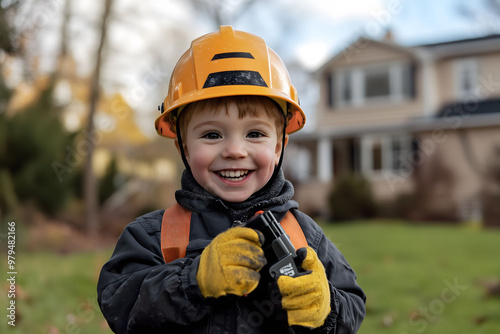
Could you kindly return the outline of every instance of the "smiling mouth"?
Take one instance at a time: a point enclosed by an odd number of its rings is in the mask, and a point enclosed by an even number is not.
[[[225,179],[232,181],[240,181],[244,179],[248,174],[250,170],[224,170],[216,172],[216,174]]]

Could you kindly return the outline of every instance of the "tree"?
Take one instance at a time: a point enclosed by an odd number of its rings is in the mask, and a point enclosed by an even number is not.
[[[41,91],[39,98],[32,104],[10,117],[4,116],[5,128],[2,153],[0,159],[5,169],[2,174],[2,179],[8,188],[13,188],[6,199],[4,210],[8,212],[14,211],[12,205],[18,202],[31,202],[44,212],[48,214],[54,214],[60,211],[74,195],[74,181],[75,173],[61,173],[59,179],[54,173],[54,166],[65,161],[67,152],[66,147],[71,147],[75,137],[75,133],[69,133],[64,127],[59,118],[59,109],[54,105],[52,97],[53,85],[49,85]]]
[[[500,0],[481,0],[483,1],[471,2],[460,2],[456,8],[457,12],[467,19],[472,21],[486,33],[498,33],[498,22],[500,18]]]
[[[40,91],[37,98],[28,106],[8,116],[5,111],[14,91],[5,84],[4,76],[0,74],[0,105],[1,109],[0,118],[0,186],[2,190],[0,197],[0,211],[1,215],[14,213],[20,203],[30,202],[45,213],[54,214],[60,210],[74,194],[73,174],[61,179],[54,176],[53,163],[64,161],[66,152],[66,145],[71,145],[75,135],[66,131],[59,118],[60,110],[53,102],[54,81],[50,80],[45,84],[39,84]],[[19,57],[23,54],[26,44],[17,42],[19,38],[23,39],[22,31],[17,30],[13,23],[15,15],[19,5],[18,1],[2,2],[0,6],[0,47],[3,52],[11,57]]]
[[[57,83],[62,71],[62,67],[66,60],[69,54],[68,39],[68,35],[69,25],[71,20],[72,14],[72,0],[66,0],[64,6],[62,22],[60,33],[60,45],[58,61],[56,67],[52,76],[53,77],[53,81]]]
[[[101,69],[103,54],[108,28],[108,26],[113,0],[106,0],[102,17],[100,29],[100,35],[99,44],[95,56],[96,63],[90,84],[89,107],[86,129],[86,133],[90,136],[93,136],[95,130],[94,123],[94,117],[100,93],[100,83]],[[92,140],[89,140],[88,150],[85,161],[84,186],[84,195],[86,211],[86,221],[87,231],[92,234],[96,232],[99,226],[98,215],[97,180],[93,168],[93,155],[95,144]]]
[[[4,1],[0,0],[0,58],[3,53],[10,55],[14,55],[19,50],[16,48],[15,37],[15,30],[12,23],[12,19],[16,11],[20,1],[11,1],[4,5]],[[3,60],[0,64],[0,113],[3,114],[12,94],[12,90],[6,85],[3,76]]]
[[[60,182],[55,178],[51,169],[51,162],[63,159],[64,145],[71,141],[70,136],[62,127],[57,117],[52,101],[52,85],[46,86],[40,94],[36,102],[15,114],[8,117],[6,110],[13,93],[12,89],[6,84],[2,68],[4,61],[0,62],[0,190],[0,215],[14,214],[20,202],[32,202],[45,212],[53,213],[63,206],[66,200],[71,197],[71,181],[68,177],[65,182]],[[20,5],[20,1],[12,0],[10,1],[0,1],[0,55],[4,57],[21,57],[24,52],[25,44],[19,42],[22,31],[16,28],[14,21]],[[47,133],[51,134],[50,138]]]
[[[190,0],[195,10],[205,15],[214,23],[216,28],[224,24],[230,24],[233,22],[252,6],[257,0]]]
[[[12,20],[19,6],[20,0],[6,1],[0,0],[0,49],[9,54],[14,54],[19,50],[16,46],[15,39],[15,29],[13,25]]]

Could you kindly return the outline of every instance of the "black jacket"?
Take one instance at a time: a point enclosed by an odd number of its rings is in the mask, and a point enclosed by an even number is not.
[[[118,333],[293,333],[292,329],[286,327],[286,313],[280,309],[278,288],[274,283],[265,284],[261,282],[256,290],[246,297],[223,297],[216,299],[206,299],[202,297],[196,278],[200,254],[215,236],[233,226],[236,220],[235,213],[242,210],[231,210],[221,200],[209,201],[204,198],[179,192],[175,195],[179,203],[192,211],[191,220],[190,240],[185,257],[166,264],[163,260],[160,243],[161,223],[164,210],[155,211],[140,217],[126,227],[119,239],[112,257],[102,269],[97,288],[99,305],[112,330]],[[270,200],[258,202],[247,214],[263,209],[270,209],[279,220],[290,210],[296,217],[310,246],[316,251],[325,268],[330,285],[331,301],[331,311],[324,325],[311,332],[326,333],[356,333],[365,315],[365,295],[356,282],[356,275],[340,252],[313,220],[298,210],[298,205],[287,196],[285,201],[277,195]],[[303,328],[293,327],[294,332],[301,332]]]

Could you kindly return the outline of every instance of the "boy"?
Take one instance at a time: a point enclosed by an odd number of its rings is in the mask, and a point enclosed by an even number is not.
[[[161,108],[163,113],[155,122],[157,132],[162,136],[173,138],[186,167],[181,180],[182,189],[176,192],[177,205],[167,210],[159,210],[140,217],[126,227],[111,258],[102,269],[98,284],[98,298],[101,309],[112,330],[118,333],[290,333],[297,332],[340,333],[356,333],[365,315],[365,295],[356,282],[356,276],[340,252],[312,219],[299,211],[297,203],[291,200],[294,188],[283,176],[281,165],[289,134],[303,128],[305,118],[285,67],[277,55],[257,36],[234,30],[229,26],[221,26],[219,31],[198,38],[181,58],[173,71],[167,96]],[[266,239],[261,232],[244,226],[260,210],[269,211],[284,225],[286,221],[299,228],[287,230],[297,250],[298,264],[302,272],[294,277],[283,275],[275,279],[269,277],[265,268],[267,261],[262,247]],[[298,247],[300,238],[307,247]],[[168,243],[181,245],[176,248]]]

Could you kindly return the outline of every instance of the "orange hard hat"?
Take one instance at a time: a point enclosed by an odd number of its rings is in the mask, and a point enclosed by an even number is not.
[[[218,31],[205,35],[193,41],[190,48],[182,55],[175,67],[171,76],[167,97],[159,108],[162,113],[155,121],[155,128],[159,135],[171,138],[176,138],[176,121],[184,106],[190,103],[211,98],[241,95],[266,96],[276,101],[283,111],[288,121],[285,132],[289,134],[301,129],[305,123],[305,115],[300,105],[295,87],[291,83],[287,69],[278,55],[266,45],[265,41],[259,37],[249,33],[233,30],[232,26],[220,26]]]

